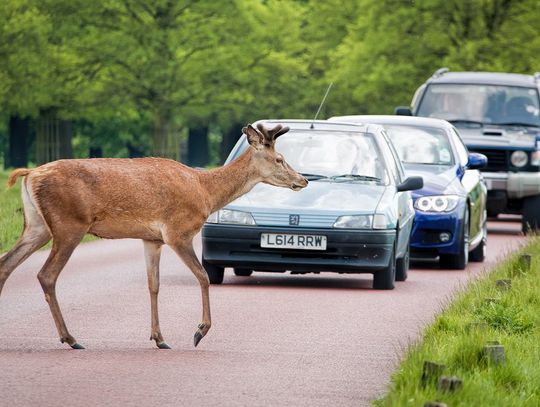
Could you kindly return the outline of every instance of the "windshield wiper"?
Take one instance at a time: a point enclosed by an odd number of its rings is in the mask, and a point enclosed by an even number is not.
[[[321,179],[328,178],[328,176],[318,174],[302,173],[300,174],[305,177],[308,181]]]
[[[540,127],[540,124],[536,124],[520,122],[501,122],[497,123],[490,123],[493,125],[508,126],[512,126],[531,127]]]
[[[471,120],[465,119],[454,119],[452,120],[446,120],[449,122],[453,124],[473,124],[478,125],[481,127],[485,126],[484,125],[484,123],[480,121]]]
[[[333,180],[335,180],[341,178],[345,178],[357,180],[368,181],[373,181],[380,182],[381,180],[380,178],[371,176],[354,174],[345,174],[341,175],[338,175],[330,177],[329,178]]]

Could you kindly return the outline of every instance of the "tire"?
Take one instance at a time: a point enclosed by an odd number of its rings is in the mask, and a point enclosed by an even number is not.
[[[394,284],[396,276],[396,269],[395,244],[391,254],[390,265],[385,270],[379,271],[374,273],[373,282],[373,289],[380,290],[390,290],[394,289]]]
[[[406,252],[404,256],[402,258],[398,258],[396,262],[395,281],[407,281],[410,259],[410,247],[408,247]]]
[[[469,254],[469,211],[467,207],[464,216],[464,220],[462,228],[460,235],[460,244],[461,248],[458,254],[441,254],[439,262],[441,268],[448,269],[464,270],[468,264]]]
[[[203,268],[205,269],[207,273],[209,278],[210,284],[220,284],[223,282],[224,276],[224,268],[223,268],[213,265],[209,263],[203,258],[202,263]]]
[[[487,219],[482,227],[483,231],[483,236],[481,242],[475,249],[470,252],[469,253],[469,261],[474,262],[482,262],[485,260],[487,251]]]
[[[234,268],[234,273],[236,276],[240,276],[247,277],[251,276],[254,270],[242,268]]]
[[[524,234],[531,233],[535,233],[540,231],[540,194],[535,196],[524,198],[523,204],[522,225],[522,230]]]

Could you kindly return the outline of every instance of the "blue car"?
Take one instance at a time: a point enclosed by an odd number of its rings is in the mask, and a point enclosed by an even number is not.
[[[281,123],[291,130],[277,139],[275,147],[292,167],[309,180],[309,186],[297,192],[260,183],[249,192],[211,215],[202,229],[202,262],[212,284],[222,284],[225,268],[232,267],[236,275],[249,276],[255,271],[303,273],[335,272],[342,273],[370,273],[374,275],[373,285],[374,289],[393,289],[395,281],[405,281],[409,265],[409,241],[415,212],[412,205],[411,191],[423,186],[421,177],[406,177],[404,169],[383,128],[377,125],[361,125],[301,120],[271,120],[259,122],[269,128]],[[243,135],[232,151],[227,162],[234,160],[250,147]]]
[[[330,119],[330,121],[347,121],[357,123],[374,123],[382,125],[388,134],[404,165],[408,175],[421,175],[424,179],[424,188],[413,192],[414,207],[416,211],[416,215],[411,238],[411,256],[426,259],[439,259],[441,268],[456,269],[464,269],[470,261],[482,262],[485,258],[487,243],[487,213],[486,209],[487,189],[481,174],[478,169],[486,166],[487,158],[481,154],[468,152],[455,127],[445,120],[400,116],[341,116]]]

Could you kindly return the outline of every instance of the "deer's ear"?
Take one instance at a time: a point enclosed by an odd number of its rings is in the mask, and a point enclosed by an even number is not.
[[[248,126],[242,128],[242,132],[247,136],[248,143],[252,146],[256,148],[260,148],[262,146],[263,142],[263,136],[250,124],[246,125]]]

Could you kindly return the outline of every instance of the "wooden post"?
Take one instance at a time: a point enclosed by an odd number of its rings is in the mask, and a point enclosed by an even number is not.
[[[495,365],[504,364],[506,360],[504,346],[497,341],[491,341],[486,343],[484,347],[483,352],[485,356],[491,363]]]
[[[501,290],[509,290],[511,287],[512,280],[508,279],[501,279],[496,281],[496,287]]]
[[[446,403],[435,401],[427,401],[424,403],[424,407],[448,407]]]
[[[529,254],[522,254],[519,258],[519,268],[521,272],[525,273],[529,271],[531,266],[532,256]]]
[[[456,391],[461,389],[463,384],[461,379],[455,376],[450,377],[448,376],[442,376],[439,381],[438,386],[438,390],[443,391],[452,391],[450,392]]]
[[[429,383],[436,383],[441,375],[445,368],[444,365],[428,361],[424,361],[423,367],[423,371],[422,375],[421,380],[422,385],[425,386]]]

